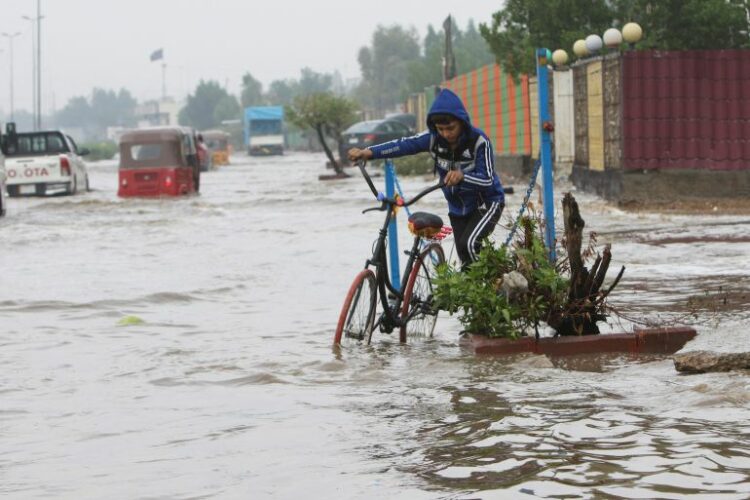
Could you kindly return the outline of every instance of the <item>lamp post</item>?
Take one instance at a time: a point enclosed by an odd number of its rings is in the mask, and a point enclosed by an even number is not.
[[[36,34],[37,46],[36,44],[37,52],[37,68],[36,75],[37,85],[36,100],[37,104],[36,130],[41,130],[41,117],[42,113],[41,104],[41,68],[42,70],[41,61],[41,20],[43,16],[41,14],[41,0],[37,0],[37,14],[36,18],[37,26]]]
[[[643,33],[642,28],[638,24],[634,22],[630,22],[625,25],[622,30],[622,36],[626,43],[627,42],[630,49],[634,48],[636,43],[642,38]]]
[[[3,32],[1,36],[7,37],[9,41],[9,47],[10,69],[10,118],[12,122],[14,119],[14,87],[13,64],[13,39],[17,36],[21,34],[18,32],[11,34]]]
[[[33,129],[38,131],[37,124],[38,120],[37,97],[38,90],[37,73],[37,47],[36,32],[38,21],[42,16],[40,18],[23,15],[22,18],[30,22],[32,31],[32,80],[33,92],[32,97],[33,119]]]

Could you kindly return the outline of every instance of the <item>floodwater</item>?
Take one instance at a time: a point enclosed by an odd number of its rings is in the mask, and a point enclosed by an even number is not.
[[[330,343],[345,291],[371,250],[382,215],[360,211],[374,204],[360,176],[337,182],[318,182],[325,158],[310,154],[290,154],[281,158],[251,159],[237,154],[232,165],[204,175],[201,196],[174,200],[123,200],[116,197],[116,169],[110,162],[90,165],[92,192],[76,197],[13,199],[0,229],[0,496],[6,498],[144,499],[161,498],[397,498],[402,499],[591,498],[750,498],[750,380],[745,372],[680,376],[668,357],[571,359],[561,364],[540,356],[477,357],[459,343],[460,324],[453,318],[441,316],[433,339],[400,346],[393,336],[375,333],[372,346],[334,352]],[[634,214],[623,212],[592,196],[576,193],[588,230],[597,231],[599,244],[612,243],[611,280],[622,264],[628,269],[610,301],[629,318],[666,324],[687,320],[700,334],[685,350],[747,351],[750,343],[750,216]],[[438,192],[420,202],[421,209],[444,215],[445,204]],[[407,197],[430,183],[429,178],[401,179]],[[516,214],[522,195],[509,196],[507,214]],[[625,319],[610,326],[612,332],[633,327]],[[399,229],[403,245],[409,240],[403,224]]]

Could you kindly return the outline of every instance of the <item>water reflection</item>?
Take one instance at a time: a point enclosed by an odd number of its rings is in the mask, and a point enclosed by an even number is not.
[[[13,199],[7,217],[1,219],[0,284],[0,421],[3,427],[0,496],[11,498],[387,498],[392,499],[477,498],[750,498],[750,386],[746,374],[728,373],[685,377],[676,373],[670,359],[620,356],[554,359],[541,356],[478,357],[461,347],[456,318],[440,317],[434,338],[403,346],[391,335],[375,334],[372,345],[333,351],[332,336],[345,292],[370,251],[381,215],[360,213],[372,204],[371,194],[357,176],[334,183],[318,183],[324,156],[291,154],[282,158],[258,159],[237,155],[230,166],[205,175],[201,196],[179,200],[118,200],[115,165],[93,165],[89,172],[95,191],[75,198]],[[611,300],[640,320],[675,321],[696,309],[699,335],[685,348],[742,351],[750,344],[748,301],[750,244],[747,217],[627,214],[591,196],[575,193],[587,223],[613,250],[613,264],[628,267]],[[445,216],[445,203],[438,195],[420,200],[420,209]],[[432,183],[434,179],[400,179],[406,196]],[[399,231],[402,246],[408,245],[408,232]],[[610,329],[633,328],[628,320]]]

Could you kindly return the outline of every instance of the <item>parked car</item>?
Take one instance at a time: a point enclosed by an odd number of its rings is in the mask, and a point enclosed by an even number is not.
[[[342,134],[342,139],[339,145],[341,158],[345,159],[347,151],[351,148],[365,148],[369,146],[412,135],[412,133],[407,126],[397,121],[385,119],[386,120],[372,120],[359,122],[354,124],[345,130]]]
[[[43,196],[49,194],[75,194],[80,191],[89,189],[88,171],[82,157],[90,153],[87,148],[79,148],[71,137],[58,130],[16,133],[13,126],[5,137],[5,166],[7,178],[7,190],[9,196]]]
[[[118,197],[152,197],[185,195],[199,191],[200,175],[200,168],[193,129],[184,127],[161,127],[128,131],[121,136],[119,145],[120,155],[118,181]]]
[[[385,118],[392,121],[397,121],[407,126],[413,135],[417,130],[417,118],[415,114],[407,113],[401,113],[399,114],[395,114],[387,115]]]

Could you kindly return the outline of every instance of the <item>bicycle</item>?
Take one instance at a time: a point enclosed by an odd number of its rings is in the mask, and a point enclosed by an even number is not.
[[[409,230],[415,235],[411,250],[404,251],[408,258],[400,286],[397,290],[389,279],[386,245],[388,227],[397,207],[408,207],[426,195],[442,187],[442,183],[431,186],[407,201],[397,196],[390,198],[377,191],[362,162],[356,163],[376,199],[381,202],[381,206],[365,209],[362,213],[373,211],[386,211],[385,218],[370,258],[366,260],[365,267],[354,279],[347,293],[339,318],[334,338],[334,345],[338,345],[365,341],[369,344],[375,327],[384,333],[390,333],[398,327],[400,343],[406,342],[407,337],[432,336],[438,312],[433,305],[433,287],[432,280],[437,266],[445,262],[444,252],[438,241],[451,232],[439,216],[424,212],[415,212],[409,218]],[[375,322],[378,295],[382,308],[382,312]],[[426,240],[430,241],[422,249],[422,242]]]

